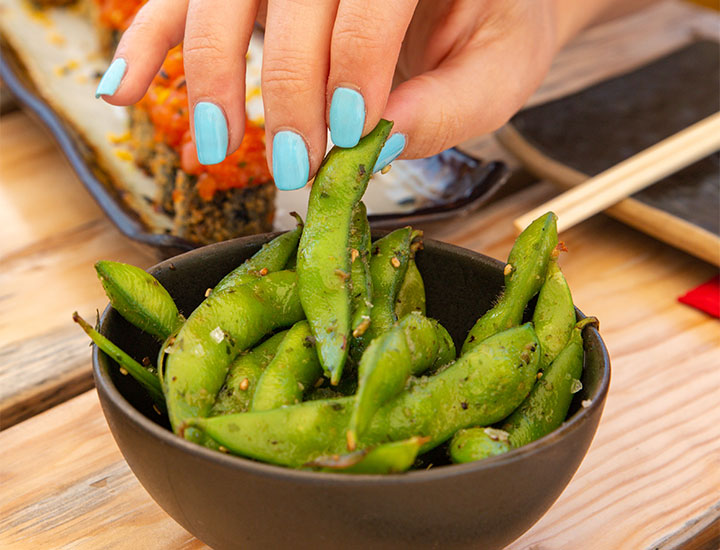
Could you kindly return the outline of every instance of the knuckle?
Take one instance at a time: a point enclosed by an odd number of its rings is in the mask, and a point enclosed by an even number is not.
[[[313,90],[313,81],[311,77],[308,73],[297,68],[301,64],[286,57],[281,60],[273,61],[266,60],[262,72],[262,85],[264,90],[270,94],[282,93],[301,94],[305,94]]]
[[[186,36],[183,47],[183,52],[185,57],[197,57],[205,59],[222,59],[227,53],[226,49],[220,37],[211,31],[206,33],[201,32]]]
[[[368,26],[363,19],[358,18],[357,24],[352,23],[344,25],[335,31],[333,38],[333,45],[340,48],[343,53],[348,52],[355,55],[372,56],[387,51],[388,46],[388,42],[382,33],[368,32]]]

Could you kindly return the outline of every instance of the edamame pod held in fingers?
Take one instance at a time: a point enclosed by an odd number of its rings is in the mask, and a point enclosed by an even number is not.
[[[350,269],[350,252],[348,244],[352,212],[364,193],[379,153],[392,127],[392,122],[381,120],[373,131],[363,138],[352,149],[332,148],[318,171],[311,190],[305,227],[300,242],[298,253],[297,268],[300,299],[316,341],[321,365],[333,384],[339,383],[348,352],[351,320]]]
[[[161,340],[165,339],[183,323],[184,319],[180,314],[172,298],[164,287],[151,275],[145,271],[133,265],[110,261],[101,260],[94,265],[100,281],[112,305],[124,318],[137,327]]]
[[[315,348],[315,341],[312,335],[307,321],[300,321],[288,330],[274,357],[262,374],[257,384],[251,407],[251,411],[263,411],[300,402],[306,389],[314,384],[322,375],[322,370],[320,366]]]
[[[358,442],[359,448],[406,439],[418,434],[431,438],[419,451],[423,452],[447,440],[459,429],[471,426],[492,424],[506,417],[527,395],[536,378],[539,354],[538,343],[532,326],[527,324],[495,335],[439,373],[419,379],[380,408],[374,416],[366,433]],[[348,429],[354,403],[354,397],[313,401],[267,411],[188,420],[188,426],[196,428],[234,453],[277,464],[299,467],[323,455],[342,454],[346,448],[345,434]]]
[[[275,355],[287,331],[283,331],[269,338],[254,348],[236,358],[230,367],[226,380],[216,399],[209,416],[247,412],[250,408],[257,384],[264,370]]]
[[[535,220],[519,235],[510,252],[505,272],[505,286],[498,303],[481,317],[469,332],[461,352],[465,353],[493,334],[519,324],[522,320],[526,305],[539,291],[545,279],[548,263],[552,253],[558,243],[557,230],[557,216],[550,212]]]
[[[298,298],[296,276],[293,272],[281,271],[261,277],[255,281],[212,295],[202,302],[190,316],[171,342],[161,350],[158,362],[165,361],[161,371],[170,421],[174,431],[178,432],[185,419],[208,414],[226,377],[230,364],[240,352],[250,347],[275,329],[291,325],[303,318],[303,312]]]
[[[238,285],[253,281],[258,277],[285,269],[287,264],[295,254],[299,240],[303,230],[303,222],[301,217],[293,211],[291,215],[296,218],[297,224],[295,229],[282,234],[262,246],[260,250],[238,267],[225,276],[212,290],[212,294],[224,291]]]

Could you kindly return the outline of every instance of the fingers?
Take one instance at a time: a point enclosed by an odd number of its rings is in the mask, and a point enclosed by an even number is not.
[[[502,126],[524,103],[541,81],[549,65],[535,59],[545,59],[541,56],[515,56],[516,63],[508,63],[505,43],[485,43],[480,47],[470,48],[441,64],[438,68],[415,77],[401,84],[390,94],[384,117],[395,122],[392,135],[381,152],[375,168],[380,169],[396,158],[418,158],[431,156],[473,137],[492,132]],[[527,59],[527,66],[522,65],[521,59]]]
[[[332,34],[332,43],[330,53],[330,71],[328,79],[328,120],[333,143],[341,147],[351,147],[357,144],[360,138],[372,130],[380,119],[385,109],[402,42],[416,6],[418,0],[398,0],[379,2],[370,2],[358,0],[341,0]]]
[[[326,87],[329,64],[330,41],[338,0],[268,0],[263,61],[262,83],[268,156],[271,161],[274,179],[279,189],[286,190],[298,189],[307,183],[310,173],[315,173],[326,151],[326,125],[325,121]]]
[[[245,119],[245,56],[252,31],[258,4],[257,0],[238,2],[234,0],[189,0],[183,52],[192,122],[191,126],[199,163],[204,164],[215,164],[224,160],[228,152],[238,148],[244,135]]]
[[[122,37],[115,53],[114,59],[103,76],[96,91],[96,97],[101,97],[106,101],[114,105],[129,105],[138,101],[142,98],[153,78],[161,66],[169,49],[180,43],[184,31],[187,0],[152,0],[141,8],[134,18],[132,23]]]

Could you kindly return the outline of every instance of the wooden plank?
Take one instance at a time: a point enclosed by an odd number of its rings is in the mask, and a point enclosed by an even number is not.
[[[720,502],[718,502],[705,513],[700,516],[688,522],[676,532],[669,536],[664,538],[651,546],[651,550],[714,550],[720,547]]]
[[[77,180],[53,142],[24,113],[16,112],[2,117],[3,145],[0,149],[0,220],[0,321],[0,428],[4,428],[88,389],[92,384],[85,344],[86,338],[70,319],[74,309],[90,320],[107,301],[91,267],[95,261],[104,258],[120,260],[147,267],[156,261],[154,253],[140,248],[120,234],[105,217]]]
[[[683,528],[687,522],[700,517],[720,499],[720,410],[715,406],[720,389],[720,334],[716,320],[678,303],[675,297],[713,275],[715,268],[631,229],[601,214],[567,232],[565,241],[570,251],[560,259],[580,309],[597,316],[612,358],[613,376],[605,412],[590,451],[571,483],[548,513],[509,549],[544,548],[575,550],[581,540],[583,549],[646,548]],[[0,546],[10,548],[71,546],[75,548],[144,547],[150,539],[154,548],[204,548],[159,509],[128,472],[108,433],[93,391],[87,393],[0,433],[3,455],[0,470],[7,496],[0,506]],[[477,215],[424,227],[429,238],[438,238],[504,258],[511,246],[515,235],[509,221],[532,202],[544,200],[554,192],[551,184],[542,184],[503,200]]]
[[[96,394],[92,391],[1,433],[0,442],[3,454],[0,470],[5,490],[0,506],[0,547],[7,549],[48,548],[154,548],[193,549],[206,547],[168,518],[139,485],[117,449],[100,410]]]

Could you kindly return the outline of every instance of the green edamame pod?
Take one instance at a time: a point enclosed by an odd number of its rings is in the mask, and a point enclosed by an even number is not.
[[[351,263],[351,281],[352,295],[351,299],[352,313],[351,327],[354,338],[362,335],[370,324],[370,312],[372,305],[372,290],[369,263],[371,236],[369,223],[367,217],[366,208],[363,202],[359,202],[353,211],[349,240]]]
[[[512,448],[508,441],[508,435],[506,431],[490,428],[477,427],[460,430],[453,436],[449,448],[449,453],[453,463],[466,463],[501,454],[508,452]]]
[[[289,330],[279,347],[276,354],[262,374],[257,384],[250,411],[262,411],[300,402],[305,390],[317,381],[322,375],[322,371],[315,348],[315,342],[307,321],[300,321]]]
[[[566,418],[573,396],[582,386],[580,380],[582,372],[584,355],[582,333],[583,328],[590,324],[597,324],[597,318],[588,317],[578,322],[573,329],[569,341],[565,347],[545,371],[528,396],[519,407],[502,425],[502,429],[509,433],[509,441],[514,448],[527,444],[549,433],[559,427]]]
[[[359,386],[347,436],[347,445],[349,450],[354,450],[358,436],[363,435],[377,410],[394,396],[401,392],[410,376],[420,374],[432,366],[443,365],[455,358],[455,348],[451,337],[440,323],[416,312],[409,314],[387,332],[376,338],[368,347],[361,359],[358,372]]]
[[[426,300],[424,282],[414,259],[410,258],[405,276],[399,289],[395,303],[395,313],[398,319],[402,318],[409,313],[415,311],[425,315],[426,311]]]
[[[235,269],[228,274],[216,285],[211,294],[218,293],[253,280],[260,276],[286,269],[286,265],[295,254],[299,240],[303,230],[303,220],[296,212],[290,213],[298,221],[295,229],[279,235],[269,242],[264,244],[261,249]]]
[[[165,288],[151,275],[145,271],[135,266],[123,263],[103,260],[95,264],[96,272],[113,308],[117,310],[124,318],[137,327],[161,340],[165,339],[184,322],[173,300]]]
[[[431,438],[420,448],[421,452],[431,449],[449,438],[459,429],[471,426],[492,424],[506,417],[527,395],[536,378],[539,355],[539,346],[532,326],[528,323],[493,336],[459,359],[451,366],[437,374],[419,379],[380,408],[374,416],[366,433],[358,442],[360,448],[419,435]],[[345,434],[348,428],[354,405],[354,397],[313,401],[267,411],[188,420],[187,425],[198,429],[234,453],[278,464],[299,467],[320,456],[344,453],[346,446]]]
[[[289,271],[279,271],[253,281],[210,296],[191,314],[175,336],[161,349],[158,364],[162,378],[170,421],[174,431],[178,432],[185,419],[208,414],[225,379],[231,363],[240,352],[252,346],[267,334],[278,328],[291,325],[303,318],[303,312],[298,298],[296,275]],[[194,439],[192,432],[186,432],[186,436]]]
[[[392,442],[379,445],[375,447],[363,449],[349,454],[320,457],[304,466],[315,468],[319,468],[324,471],[330,472],[360,474],[387,474],[404,472],[411,468],[422,445],[427,442],[427,438],[415,436],[402,441]]]
[[[549,263],[546,277],[539,293],[533,316],[533,322],[541,347],[541,370],[552,363],[556,356],[560,353],[567,343],[576,321],[576,315],[570,289],[557,262],[557,258],[552,258]]]
[[[287,331],[282,331],[269,338],[254,348],[236,358],[231,365],[225,382],[218,395],[209,415],[212,416],[245,412],[249,410],[258,381],[264,370],[275,355]]]
[[[317,173],[309,198],[306,225],[299,243],[297,268],[300,299],[315,338],[321,365],[333,384],[339,383],[347,356],[351,322],[350,253],[348,244],[352,212],[365,191],[375,162],[392,126],[391,122],[381,120],[373,131],[363,138],[355,147],[347,149],[335,147],[330,151]]]
[[[548,264],[552,253],[558,243],[556,217],[555,213],[549,212],[532,222],[518,237],[509,255],[506,270],[504,291],[497,304],[481,317],[469,332],[462,349],[463,354],[493,334],[519,324],[522,320],[525,308],[530,299],[539,291],[545,279]]]
[[[147,368],[143,366],[108,339],[97,331],[76,312],[73,312],[73,320],[80,325],[83,330],[100,349],[114,360],[142,386],[148,393],[152,400],[161,412],[166,412],[165,401],[161,387],[160,381],[156,374],[152,368]]]
[[[396,297],[405,277],[411,253],[411,244],[423,234],[419,231],[414,231],[409,227],[404,227],[390,233],[372,244],[370,260],[370,270],[372,290],[372,307],[370,313],[370,325],[363,335],[355,339],[353,346],[355,355],[361,354],[373,339],[389,330],[397,320],[395,309]]]

